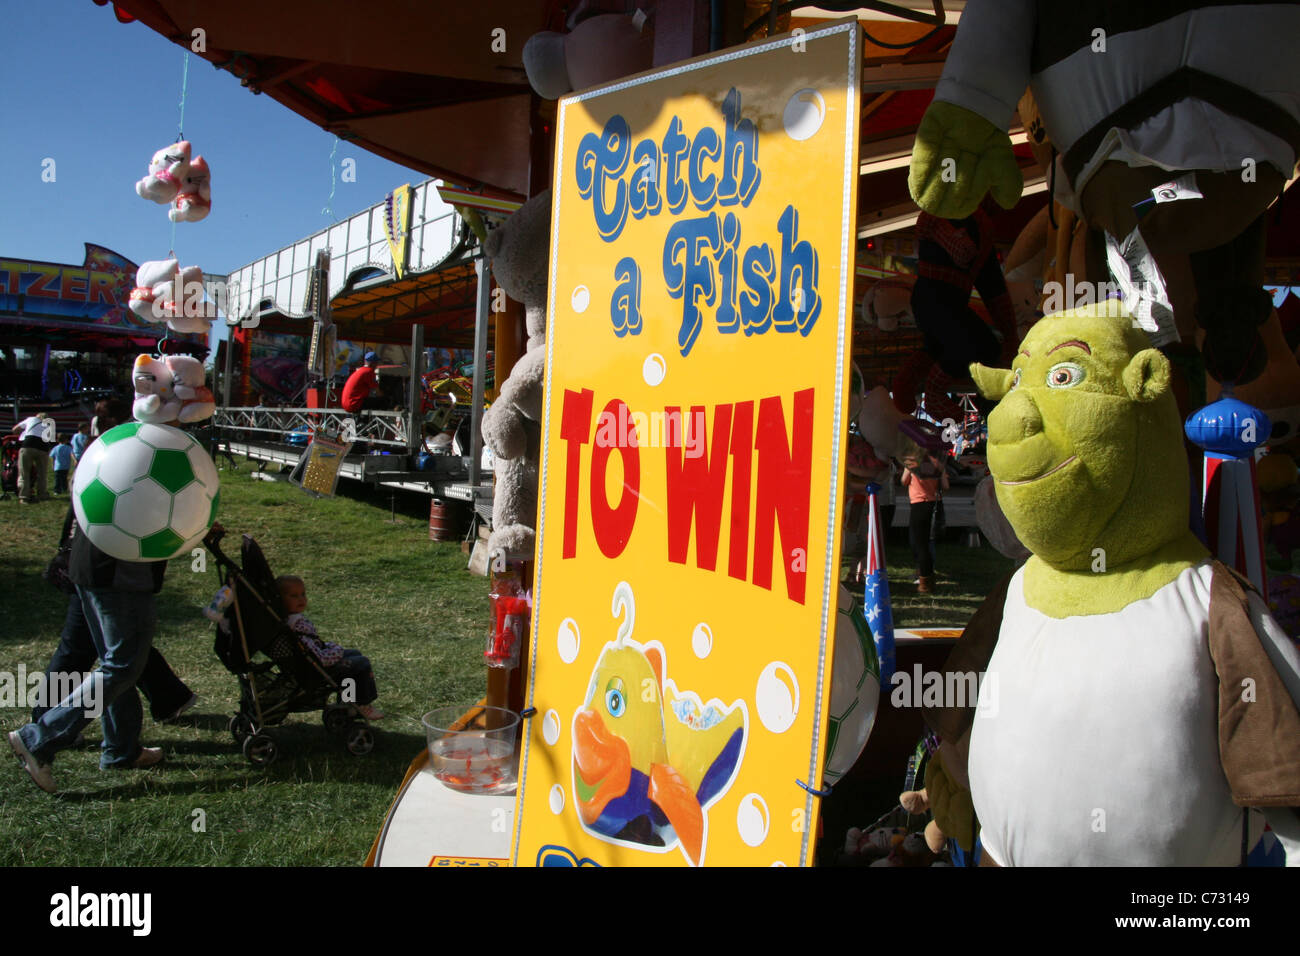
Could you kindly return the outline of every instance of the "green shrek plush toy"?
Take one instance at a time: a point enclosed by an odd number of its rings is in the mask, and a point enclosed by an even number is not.
[[[1236,865],[1257,838],[1245,808],[1261,808],[1294,865],[1300,858],[1300,654],[1272,619],[1259,595],[1211,555],[1187,529],[1188,475],[1168,362],[1127,317],[1108,316],[1105,304],[1046,316],[1028,334],[1010,370],[972,365],[972,375],[986,398],[1000,401],[989,417],[988,459],[999,504],[1032,557],[987,597],[946,662],[947,672],[983,674],[977,706],[927,708],[926,719],[944,741],[927,781],[939,827],[969,849],[977,816],[985,862],[1000,865]]]

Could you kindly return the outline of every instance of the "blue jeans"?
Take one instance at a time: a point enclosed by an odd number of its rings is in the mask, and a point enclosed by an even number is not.
[[[28,750],[42,762],[51,762],[55,754],[71,745],[90,720],[83,701],[96,699],[102,709],[103,741],[100,768],[131,766],[141,753],[139,738],[144,714],[135,685],[147,661],[156,622],[154,593],[77,587],[82,607],[101,665],[75,692],[42,715],[39,721],[25,725],[18,732]],[[103,682],[93,690],[90,683],[97,680]]]
[[[46,669],[46,687],[54,687],[53,674],[89,673],[94,667],[98,656],[79,596],[74,594],[70,596],[60,642]],[[151,647],[146,665],[138,681],[137,688],[149,702],[152,717],[156,722],[168,718],[190,699],[193,692],[174,672],[158,649]],[[38,706],[32,708],[32,722],[39,721],[41,716],[58,701],[49,701],[50,706]]]

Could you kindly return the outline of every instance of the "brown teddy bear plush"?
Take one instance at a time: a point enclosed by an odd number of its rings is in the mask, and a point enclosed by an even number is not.
[[[488,235],[484,250],[492,261],[493,276],[508,296],[524,304],[528,336],[527,349],[502,385],[497,399],[484,414],[481,427],[483,439],[495,456],[496,487],[493,508],[493,531],[489,541],[489,552],[500,551],[511,557],[531,558],[535,542],[539,452],[545,363],[547,272],[552,194],[547,190],[526,202],[500,227]]]
[[[901,794],[899,798],[900,805],[910,814],[917,816],[930,811],[930,801],[927,789],[922,789],[918,791],[907,791]],[[944,848],[947,837],[933,818],[927,825],[924,831],[925,844],[932,854],[939,854]]]

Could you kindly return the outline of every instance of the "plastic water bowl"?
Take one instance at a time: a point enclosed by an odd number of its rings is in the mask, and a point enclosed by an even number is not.
[[[520,718],[515,712],[502,708],[473,704],[445,706],[426,713],[422,718],[434,776],[445,786],[456,791],[475,794],[506,794],[516,789],[516,742]]]

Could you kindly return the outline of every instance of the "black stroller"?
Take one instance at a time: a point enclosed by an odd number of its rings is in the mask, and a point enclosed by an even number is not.
[[[19,454],[21,442],[17,435],[9,434],[0,438],[0,497],[7,497],[9,492],[17,493],[18,489]]]
[[[281,725],[290,714],[320,710],[326,729],[341,738],[350,754],[367,755],[375,745],[374,733],[354,703],[345,702],[342,684],[334,680],[286,626],[275,578],[257,542],[249,535],[242,536],[242,570],[221,550],[220,542],[226,531],[215,524],[203,542],[217,559],[220,578],[230,588],[233,598],[218,621],[214,651],[229,671],[237,676],[241,690],[239,712],[232,717],[228,728],[252,765],[267,766],[279,756],[278,742],[268,729]]]

